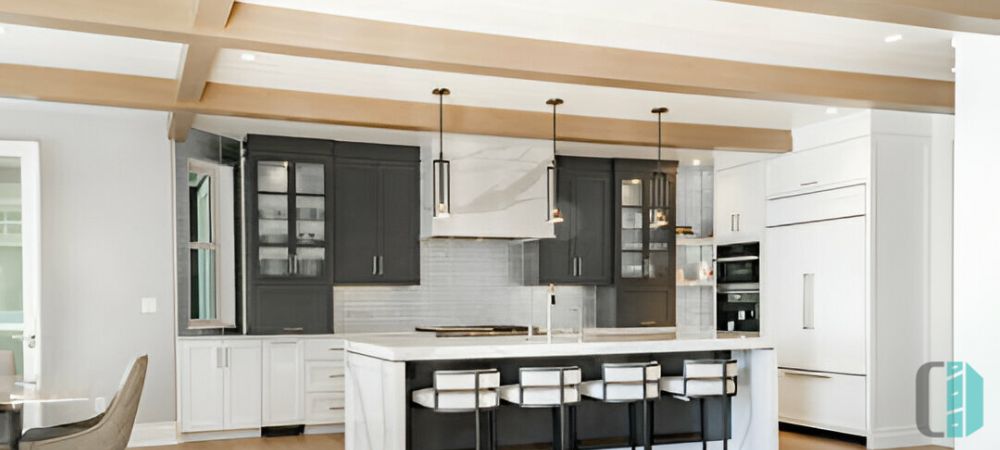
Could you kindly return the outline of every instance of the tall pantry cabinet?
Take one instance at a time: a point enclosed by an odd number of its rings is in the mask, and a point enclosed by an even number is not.
[[[932,300],[929,294],[929,218],[933,212],[929,192],[934,122],[941,117],[928,114],[874,111],[795,130],[796,151],[766,162],[766,224],[762,262],[762,299],[769,314],[763,315],[765,334],[773,338],[778,350],[779,380],[779,419],[784,422],[866,437],[870,448],[898,447],[924,442],[915,425],[915,374],[928,357],[928,323]]]

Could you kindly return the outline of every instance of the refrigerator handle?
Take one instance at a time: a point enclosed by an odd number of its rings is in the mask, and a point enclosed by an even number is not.
[[[814,273],[803,273],[803,314],[802,325],[803,329],[808,330],[816,329],[814,321],[815,315],[814,295],[815,275]]]

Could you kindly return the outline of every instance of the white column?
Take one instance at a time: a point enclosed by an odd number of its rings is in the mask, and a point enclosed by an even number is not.
[[[956,132],[954,166],[954,359],[971,364],[985,379],[985,423],[983,428],[971,436],[955,440],[956,448],[962,450],[994,450],[1000,445],[1000,353],[997,349],[1000,341],[1000,296],[997,292],[1000,257],[1000,190],[997,179],[1000,174],[1000,36],[960,35],[955,38],[956,60]]]

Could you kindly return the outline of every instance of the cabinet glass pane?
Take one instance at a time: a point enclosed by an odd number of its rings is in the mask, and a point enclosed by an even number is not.
[[[325,186],[324,165],[320,163],[295,163],[295,170],[296,192],[302,194],[310,194],[321,195],[325,193]]]
[[[621,258],[622,262],[621,273],[622,278],[643,278],[643,253],[640,251],[624,251]]]
[[[313,245],[323,245],[325,242],[325,230],[326,226],[325,215],[325,197],[300,196],[296,198],[296,231],[295,236],[297,244],[306,246]]]
[[[667,279],[668,277],[672,277],[676,278],[676,274],[670,272],[672,253],[665,250],[661,250],[659,251],[650,251],[648,273],[649,278],[654,279]]]
[[[671,233],[675,232],[673,227],[665,226],[654,228],[651,226],[649,233],[649,247],[650,251],[654,251],[669,250],[669,244],[671,237]]]
[[[290,272],[289,249],[285,247],[260,247],[259,252],[260,274],[266,276],[287,276]]]
[[[286,161],[260,161],[257,168],[258,172],[258,190],[264,192],[288,192],[288,169],[289,163]]]
[[[641,207],[624,207],[621,212],[622,216],[621,245],[622,250],[643,250],[642,228],[643,224]]]
[[[288,209],[288,200],[287,195],[273,194],[258,194],[258,235],[261,244],[284,244],[288,243],[288,222],[289,218]]]
[[[628,179],[622,180],[621,193],[622,191],[622,197],[621,206],[643,206],[643,180],[636,178],[638,179]]]
[[[190,318],[198,320],[213,320],[217,319],[216,294],[216,277],[215,250],[207,249],[190,249],[190,256],[191,272]]]
[[[313,277],[321,276],[324,272],[325,258],[325,249],[314,247],[299,247],[297,250],[296,276]]]

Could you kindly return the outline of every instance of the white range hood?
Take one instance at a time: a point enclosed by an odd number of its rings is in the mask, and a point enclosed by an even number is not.
[[[546,168],[553,159],[552,141],[504,138],[470,135],[444,135],[444,158],[451,163],[451,215],[446,218],[434,218],[432,212],[432,161],[438,157],[439,139],[436,134],[426,138],[421,146],[422,200],[422,237],[432,237],[535,239],[555,237],[553,225],[547,222]]]

